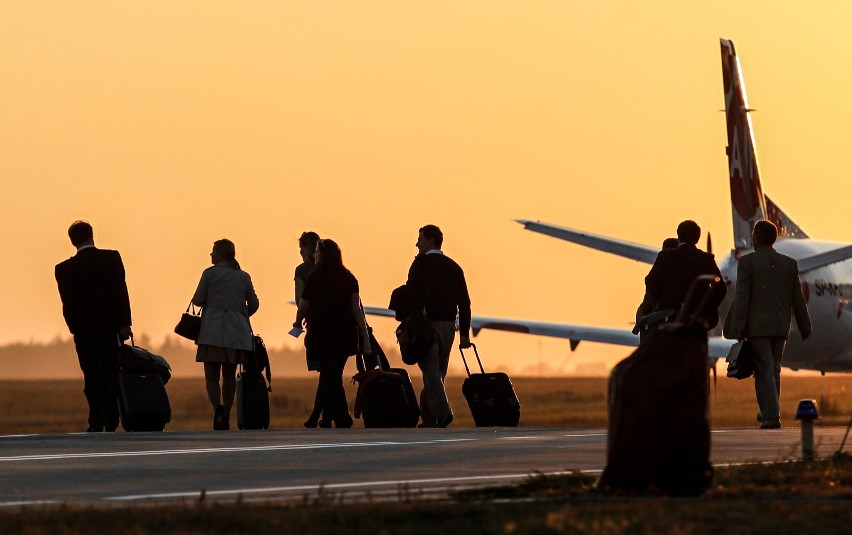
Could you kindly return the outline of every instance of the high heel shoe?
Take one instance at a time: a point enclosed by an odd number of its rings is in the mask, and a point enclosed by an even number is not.
[[[214,414],[213,427],[214,430],[227,430],[227,425],[224,419],[224,405],[218,405],[215,410]]]
[[[317,427],[319,422],[319,419],[314,417],[315,416],[308,417],[310,418],[303,423],[304,427],[307,428],[312,429]]]

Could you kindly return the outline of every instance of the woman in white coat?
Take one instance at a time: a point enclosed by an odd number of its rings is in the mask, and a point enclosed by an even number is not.
[[[245,354],[253,350],[252,333],[248,318],[258,310],[259,303],[249,274],[241,270],[235,256],[235,245],[229,240],[224,239],[214,242],[210,255],[212,266],[204,270],[192,300],[192,304],[203,308],[196,361],[204,363],[206,390],[214,412],[213,430],[229,430],[229,417],[236,391],[236,366],[243,362]]]

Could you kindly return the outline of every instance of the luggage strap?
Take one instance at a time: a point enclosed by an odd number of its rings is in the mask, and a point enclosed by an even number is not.
[[[481,371],[484,375],[485,372],[483,367],[475,344],[471,343],[471,347],[473,348],[475,355]],[[468,365],[464,356],[463,348],[459,347],[459,349],[468,377],[472,376],[471,375]]]

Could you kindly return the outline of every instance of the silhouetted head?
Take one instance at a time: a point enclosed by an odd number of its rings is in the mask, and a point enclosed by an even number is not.
[[[662,250],[670,249],[674,249],[677,248],[679,243],[677,238],[670,237],[665,239],[664,240],[662,246]]]
[[[701,230],[698,224],[691,220],[685,220],[678,225],[677,230],[677,237],[679,242],[694,245],[698,243],[701,234]]]
[[[313,256],[316,250],[318,242],[320,241],[320,237],[316,232],[310,231],[306,231],[301,234],[298,241],[300,249],[300,254],[304,262],[313,265]]]
[[[443,240],[443,234],[438,226],[430,224],[420,228],[416,246],[421,254],[424,254],[430,250],[437,249],[441,249]]]
[[[68,235],[72,244],[76,247],[79,247],[88,243],[93,243],[93,227],[86,221],[79,220],[72,223],[68,230]]]
[[[235,269],[240,269],[240,266],[235,257],[235,246],[233,242],[227,239],[221,239],[214,242],[211,254],[211,262],[215,265],[223,261],[231,263]]]
[[[322,239],[318,242],[314,258],[316,271],[328,271],[343,268],[342,253],[340,248],[337,243],[330,239]]]
[[[778,233],[777,228],[772,222],[765,220],[760,220],[755,223],[752,233],[752,239],[754,247],[770,246],[774,244],[777,238]]]

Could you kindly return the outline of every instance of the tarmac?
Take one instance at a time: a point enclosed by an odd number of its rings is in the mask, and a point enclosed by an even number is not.
[[[331,499],[338,501],[442,497],[453,490],[518,481],[536,474],[558,474],[579,471],[594,474],[601,472],[606,462],[606,430],[601,428],[453,428],[445,429],[280,429],[256,431],[189,431],[150,433],[80,433],[57,435],[0,436],[0,507],[18,507],[42,504],[153,504],[199,500],[253,500],[294,501]],[[797,425],[779,430],[723,429],[713,430],[712,461],[717,465],[758,461],[792,460],[801,458],[801,433]],[[817,457],[834,454],[843,439],[846,427],[816,427],[814,440]]]

